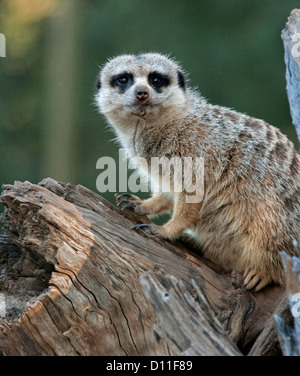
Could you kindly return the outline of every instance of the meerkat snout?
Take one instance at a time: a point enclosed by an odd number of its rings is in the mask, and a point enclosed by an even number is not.
[[[149,101],[151,97],[151,89],[149,88],[145,85],[139,85],[135,88],[134,92],[135,96],[140,102],[145,103]]]

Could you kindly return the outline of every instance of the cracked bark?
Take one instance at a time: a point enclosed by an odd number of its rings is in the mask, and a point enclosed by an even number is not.
[[[287,92],[290,106],[290,110],[293,123],[296,129],[297,134],[300,145],[300,9],[294,9],[291,13],[284,29],[282,32],[282,38],[285,52],[284,56],[286,67],[286,72]]]
[[[124,213],[98,195],[83,187],[59,183],[51,179],[46,179],[38,185],[27,182],[4,186],[1,198],[5,208],[2,220],[4,224],[4,235],[0,237],[0,351],[5,355],[166,355],[217,353],[235,355],[248,352],[270,318],[282,296],[283,289],[273,286],[256,295],[240,289],[238,282],[232,284],[231,276],[206,260],[189,244],[181,242],[171,243],[143,232],[130,230],[133,223],[138,223],[140,219],[129,213]],[[180,283],[174,287],[174,306],[186,306],[186,310],[181,310],[182,322],[186,338],[194,338],[192,346],[181,338],[174,338],[174,325],[180,325],[173,309],[174,315],[165,315],[169,308],[162,305],[160,312],[145,285],[146,275],[151,276],[151,284],[159,274],[161,280],[175,277]],[[277,339],[270,353],[281,350]],[[199,307],[199,290],[209,309],[203,304]],[[212,340],[221,329],[220,344]],[[191,323],[191,312],[198,312]],[[204,351],[201,343],[210,344]],[[164,321],[168,316],[169,320],[167,327]],[[174,347],[174,341],[182,345]]]

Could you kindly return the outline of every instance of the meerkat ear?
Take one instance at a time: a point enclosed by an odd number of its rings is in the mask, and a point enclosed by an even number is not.
[[[101,88],[101,84],[100,77],[98,77],[96,83],[96,90],[99,90]]]
[[[182,72],[178,70],[177,72],[178,82],[179,87],[181,87],[184,91],[186,87],[186,81],[184,76]]]

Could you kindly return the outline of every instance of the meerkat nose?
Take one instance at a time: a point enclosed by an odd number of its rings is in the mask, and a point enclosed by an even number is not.
[[[135,95],[137,99],[143,102],[145,102],[149,100],[150,98],[150,89],[145,86],[138,86],[135,90]]]

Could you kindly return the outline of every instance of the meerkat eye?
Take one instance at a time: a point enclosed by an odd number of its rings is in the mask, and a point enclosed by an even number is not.
[[[168,77],[158,73],[154,72],[149,75],[149,81],[150,85],[156,89],[160,89],[163,86],[168,86],[169,82],[169,78]]]
[[[126,85],[128,83],[129,79],[127,76],[123,76],[123,77],[118,78],[116,81],[117,84],[121,86],[124,85]]]
[[[115,76],[112,77],[111,83],[113,87],[119,87],[123,90],[124,90],[132,84],[133,78],[131,74],[125,73],[123,74],[122,74]]]
[[[156,86],[160,86],[162,83],[162,81],[160,77],[156,76],[152,78],[152,83]]]

